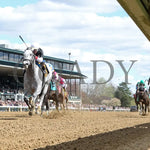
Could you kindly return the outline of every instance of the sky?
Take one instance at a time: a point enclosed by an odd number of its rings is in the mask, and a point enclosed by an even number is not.
[[[93,64],[91,60],[103,60],[112,64],[114,70],[114,74],[110,82],[116,86],[120,83],[125,81],[125,75],[120,65],[116,60],[123,60],[123,64],[127,72],[131,64],[131,60],[137,60],[133,65],[128,73],[128,78],[129,86],[134,93],[136,83],[140,80],[145,80],[149,78],[150,74],[150,57],[149,53],[150,47],[150,43],[144,35],[116,0],[79,0],[81,1],[73,0],[6,0],[0,2],[0,44],[8,44],[8,48],[24,50],[26,48],[18,36],[21,35],[24,39],[28,46],[33,45],[37,47],[41,47],[44,51],[44,55],[65,59],[69,59],[68,53],[72,53],[70,57],[72,61],[78,61],[82,73],[88,77],[85,81],[88,83],[93,83]],[[97,62],[97,80],[102,77],[107,80],[110,75],[110,69],[106,63],[102,62]]]

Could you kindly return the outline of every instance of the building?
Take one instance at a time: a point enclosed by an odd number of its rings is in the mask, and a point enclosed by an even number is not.
[[[1,45],[0,46],[0,92],[1,92],[0,97],[2,99],[19,99],[20,97],[19,93],[22,93],[23,91],[23,66],[21,60],[21,59],[23,56],[23,51],[14,49],[6,48],[9,47],[3,44]],[[80,93],[80,85],[84,78],[86,78],[86,76],[81,73],[80,70],[79,66],[77,61],[73,61],[62,59],[52,57],[48,56],[44,56],[44,60],[49,63],[51,63],[54,67],[56,71],[61,76],[66,79],[66,81],[68,85],[69,101],[72,102],[81,102]],[[15,96],[18,95],[18,98]],[[77,71],[74,70],[76,69]]]

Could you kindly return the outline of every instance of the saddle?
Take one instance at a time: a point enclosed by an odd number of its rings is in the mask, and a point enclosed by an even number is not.
[[[44,62],[40,63],[36,62],[36,65],[40,68],[43,73],[45,77],[47,76],[49,72],[45,63]]]

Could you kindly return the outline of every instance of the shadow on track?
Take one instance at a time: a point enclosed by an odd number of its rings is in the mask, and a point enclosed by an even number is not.
[[[149,143],[150,135],[150,123],[146,123],[144,124],[139,125],[132,127],[126,128],[104,133],[91,136],[83,138],[79,138],[76,140],[62,143],[57,145],[53,145],[51,146],[49,145],[44,148],[33,149],[36,150],[122,150],[126,149],[131,150],[135,149],[138,150],[148,150],[146,149],[150,148],[150,141]]]

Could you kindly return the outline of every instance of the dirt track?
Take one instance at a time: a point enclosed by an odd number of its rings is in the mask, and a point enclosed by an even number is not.
[[[110,150],[145,150],[150,149],[150,116],[140,116],[137,112],[133,113],[129,112],[72,112],[62,112],[59,114],[53,111],[50,116],[41,118],[40,116],[36,115],[29,117],[26,111],[21,113],[17,112],[16,113],[12,112],[10,113],[4,112],[0,112],[0,150],[34,150],[32,149],[41,150],[103,150],[107,149]]]

